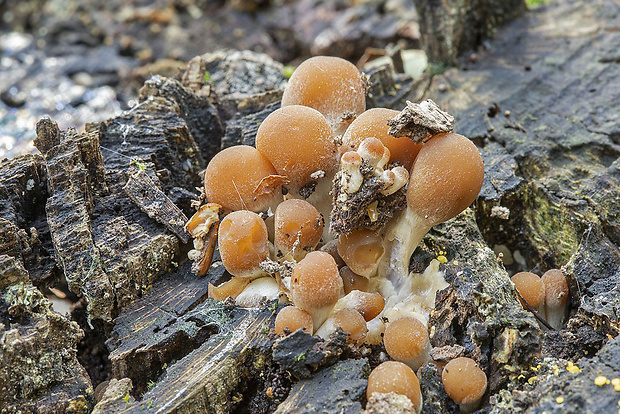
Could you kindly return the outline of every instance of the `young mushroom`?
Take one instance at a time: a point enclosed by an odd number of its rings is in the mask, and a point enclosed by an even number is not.
[[[219,204],[227,211],[246,210],[260,212],[270,208],[274,210],[278,203],[282,201],[281,187],[285,180],[283,176],[277,175],[276,170],[267,158],[254,147],[242,145],[227,148],[216,154],[209,163],[205,171],[204,184],[206,197],[209,202]]]
[[[256,148],[271,162],[278,174],[287,178],[286,188],[291,198],[304,198],[316,207],[326,220],[331,210],[331,199],[329,192],[334,174],[338,168],[337,147],[333,140],[333,133],[324,116],[313,108],[297,105],[283,107],[270,114],[261,124],[258,129],[256,139]],[[327,227],[322,236],[327,237]]]
[[[295,306],[306,311],[312,315],[313,321],[313,326],[315,331],[319,328],[328,317],[339,298],[342,290],[342,282],[335,262],[332,256],[327,253],[318,251],[314,251],[307,254],[305,258],[298,262],[292,272],[290,284],[290,288],[292,300]]]
[[[258,265],[268,257],[269,251],[267,228],[263,220],[255,213],[245,210],[240,210],[228,214],[220,223],[218,238],[219,251],[225,268],[231,275],[250,278],[264,275],[264,273]]]
[[[370,321],[379,315],[383,311],[385,304],[384,298],[377,292],[370,293],[357,290],[354,290],[338,300],[333,310],[352,309],[360,313],[366,321]]]
[[[357,274],[369,278],[375,274],[380,261],[384,255],[385,251],[383,240],[377,233],[366,229],[361,229],[340,236],[338,240],[338,253],[350,269]]]
[[[487,385],[487,378],[485,373],[478,366],[473,359],[465,357],[460,357],[452,360],[444,367],[442,375],[442,380],[446,393],[452,400],[458,404],[462,413],[470,413],[476,410],[480,405],[481,400],[486,391]]]
[[[280,310],[275,319],[275,331],[277,335],[285,335],[285,329],[291,333],[301,329],[311,335],[313,334],[313,323],[312,316],[307,312],[294,306],[287,306]]]
[[[347,129],[342,138],[341,152],[357,150],[360,144],[368,137],[374,137],[378,139],[389,149],[391,156],[389,162],[397,162],[403,166],[407,171],[410,170],[415,159],[423,144],[417,144],[407,137],[402,137],[398,138],[388,134],[389,127],[387,122],[399,114],[399,111],[383,108],[372,108],[364,112],[355,119]]]
[[[359,71],[353,64],[341,58],[325,56],[317,56],[308,59],[298,66],[291,77],[284,91],[282,99],[282,107],[293,105],[302,105],[316,109],[325,116],[336,134],[342,134],[353,119],[364,111],[366,107],[366,91],[365,84]]]
[[[447,133],[434,136],[421,149],[412,167],[407,192],[407,208],[390,224],[386,234],[387,241],[392,243],[389,259],[389,265],[385,267],[382,273],[387,276],[398,289],[409,272],[409,261],[414,250],[431,227],[455,217],[469,206],[476,198],[481,188],[484,175],[484,168],[481,156],[477,148],[469,139],[454,133]]]
[[[347,342],[359,346],[365,341],[367,330],[366,321],[358,311],[349,308],[345,308],[334,312],[320,327],[316,332],[316,335],[324,339],[328,339],[339,327],[347,336]]]
[[[370,374],[368,379],[367,394],[369,400],[373,393],[388,393],[392,392],[407,396],[413,404],[418,414],[422,411],[422,398],[419,381],[413,370],[408,366],[401,362],[395,361],[386,361],[377,366]]]
[[[422,364],[431,359],[429,354],[431,347],[427,327],[416,318],[408,317],[404,317],[390,322],[385,330],[384,337],[384,344],[387,352],[392,359],[405,363],[416,372]]]
[[[290,199],[283,202],[276,208],[275,217],[275,231],[274,242],[276,250],[276,255],[285,257],[290,254],[297,261],[301,260],[308,252],[316,247],[320,240],[323,232],[324,225],[322,216],[316,208],[305,200],[297,199]]]
[[[512,276],[511,280],[515,285],[516,289],[524,300],[534,309],[539,313],[543,311],[545,299],[545,286],[539,276],[530,272],[519,272]],[[522,303],[523,307],[527,309],[524,303],[519,299]]]
[[[545,318],[552,327],[557,330],[561,329],[565,319],[568,309],[568,301],[569,293],[567,280],[562,271],[558,269],[551,269],[544,273],[541,279],[545,287]]]

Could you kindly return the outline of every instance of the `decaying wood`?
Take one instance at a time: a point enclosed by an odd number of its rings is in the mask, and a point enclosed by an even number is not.
[[[407,137],[417,144],[428,141],[434,135],[453,131],[453,127],[454,117],[441,110],[432,100],[428,99],[417,104],[409,101],[405,102],[407,106],[395,117],[388,121],[389,129],[388,133],[395,137]]]

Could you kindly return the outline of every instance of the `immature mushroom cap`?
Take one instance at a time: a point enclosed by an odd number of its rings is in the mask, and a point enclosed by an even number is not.
[[[383,310],[385,306],[385,301],[382,295],[376,292],[365,292],[357,290],[353,290],[340,299],[335,306],[334,310],[347,309],[352,309],[360,313],[366,321],[370,321],[379,315]]]
[[[431,227],[455,217],[472,203],[476,198],[481,188],[484,176],[484,168],[481,156],[476,146],[468,139],[452,132],[435,136],[425,143],[418,155],[412,167],[407,194],[407,203],[410,208]]]
[[[528,272],[519,272],[512,276],[511,280],[515,285],[515,287],[524,300],[533,308],[537,310],[541,308],[544,303],[545,295],[545,287],[540,277],[534,273]],[[525,304],[523,304],[523,305],[525,309]]]
[[[222,261],[227,271],[234,276],[247,277],[252,277],[262,274],[259,268],[259,264],[267,258],[269,253],[267,228],[263,220],[255,213],[245,210],[239,210],[229,214],[221,221],[219,229],[218,240],[219,249]]]
[[[369,277],[375,273],[378,265],[385,252],[383,238],[373,231],[366,229],[361,229],[340,236],[338,243],[338,252],[349,268],[354,272],[362,276]]]
[[[348,266],[342,266],[339,271],[341,277],[343,281],[343,286],[345,295],[355,290],[366,292],[369,290],[369,279],[363,276],[361,276],[352,271]]]
[[[324,116],[314,109],[305,106],[293,105],[280,108],[270,114],[261,124],[258,129],[256,139],[256,148],[271,162],[278,174],[286,176],[289,181],[288,187],[295,191],[313,181],[312,174],[320,170],[324,171],[328,175],[338,169],[337,147],[333,140],[333,133]]]
[[[327,253],[318,251],[314,251],[309,253],[306,257],[297,263],[291,275],[291,294],[294,305],[306,311],[312,315],[314,324],[315,331],[327,318],[338,300],[342,289],[342,282],[335,262],[332,256]]]
[[[384,337],[384,343],[386,350],[392,359],[405,363],[415,371],[429,359],[430,344],[428,331],[425,325],[417,319],[412,317],[404,317],[391,322],[389,324],[385,330]]]
[[[422,410],[422,398],[419,381],[413,370],[408,366],[401,362],[395,361],[386,361],[375,368],[370,374],[368,379],[367,396],[369,400],[373,393],[388,393],[392,392],[407,396],[411,401],[415,407],[418,413]]]
[[[478,366],[473,359],[465,357],[460,357],[452,360],[444,367],[442,375],[442,381],[446,392],[449,397],[459,405],[461,412],[468,413],[473,411],[478,408],[481,399],[486,391],[487,385],[487,378],[485,373]]]
[[[295,248],[295,259],[301,259],[307,251],[316,247],[321,238],[323,230],[323,218],[317,209],[307,201],[299,199],[289,199],[279,204],[275,213],[275,247],[284,255],[289,253]]]
[[[389,150],[391,154],[390,161],[400,163],[409,171],[423,144],[416,144],[410,139],[406,137],[402,137],[398,138],[388,134],[389,127],[386,122],[398,115],[399,111],[383,108],[372,108],[364,112],[355,119],[348,128],[342,138],[343,143],[341,147],[342,151],[356,150],[362,141],[369,137],[374,137],[380,140]]]
[[[336,311],[326,320],[316,332],[316,335],[324,339],[329,339],[332,333],[336,331],[339,327],[347,336],[347,342],[358,346],[363,343],[366,337],[367,329],[365,320],[359,312],[353,309],[347,308]]]
[[[307,312],[294,306],[287,306],[280,310],[275,319],[275,332],[279,335],[285,335],[285,329],[291,332],[296,332],[299,328],[312,335],[313,333],[313,323],[312,316]]]
[[[271,205],[282,199],[281,186],[284,181],[283,177],[278,176],[275,169],[268,159],[255,148],[250,146],[240,145],[227,148],[216,154],[211,160],[206,168],[204,181],[206,198],[209,202],[219,204],[228,210],[240,210],[245,209],[258,212],[266,209]]]
[[[297,105],[302,105],[314,108],[324,115],[337,133],[342,134],[353,118],[365,110],[365,85],[357,68],[349,62],[341,58],[324,56],[317,56],[308,59],[298,66],[289,80],[282,97],[282,106]]]
[[[567,280],[562,271],[558,269],[551,269],[544,273],[541,279],[545,287],[545,307],[546,319],[549,324],[556,329],[561,329],[567,312],[569,292]]]

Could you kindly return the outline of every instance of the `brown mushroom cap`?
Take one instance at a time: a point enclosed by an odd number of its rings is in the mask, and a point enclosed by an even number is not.
[[[340,275],[343,281],[344,293],[348,294],[352,291],[356,290],[360,291],[367,292],[369,288],[369,279],[365,277],[359,275],[354,272],[347,266],[340,267]]]
[[[562,307],[566,304],[569,294],[568,284],[566,278],[561,270],[557,269],[551,269],[544,273],[541,279],[542,284],[544,284],[545,296],[545,302],[547,307],[556,308]]]
[[[298,307],[312,314],[315,321],[315,327],[324,321],[317,322],[313,311],[327,307],[332,307],[338,301],[342,287],[342,282],[335,262],[332,256],[327,253],[318,251],[314,251],[309,253],[306,257],[297,263],[292,273],[291,280],[291,292],[293,303]]]
[[[312,249],[317,246],[321,238],[323,230],[323,218],[317,209],[307,201],[299,199],[289,199],[279,204],[275,213],[275,246],[285,255],[292,251],[294,245],[298,242],[296,249],[300,250],[305,250]]]
[[[398,138],[388,134],[389,127],[386,122],[399,114],[399,111],[383,108],[372,108],[359,115],[350,125],[343,136],[342,152],[347,151],[356,150],[364,139],[370,137],[374,137],[380,140],[389,150],[391,154],[391,162],[399,162],[409,171],[423,144],[416,144],[410,139],[406,137],[402,137]]]
[[[405,363],[415,369],[416,369],[425,361],[429,346],[430,345],[428,331],[425,325],[417,319],[412,317],[405,317],[391,321],[385,330],[384,337],[384,343],[386,350],[391,358]]]
[[[484,175],[484,168],[481,156],[476,146],[468,139],[452,132],[435,136],[425,143],[419,153],[412,167],[407,194],[407,202],[409,207],[430,226],[444,222],[456,216],[470,205],[476,198],[481,188]]]
[[[346,308],[335,312],[321,327],[316,334],[327,339],[334,332],[339,328],[348,335],[347,342],[358,346],[362,344],[366,337],[367,330],[366,321],[359,312],[353,309]]]
[[[364,111],[366,106],[365,99],[366,94],[365,85],[357,68],[349,62],[341,58],[325,56],[317,56],[306,60],[296,68],[284,91],[282,99],[282,106],[297,105],[307,106],[315,109],[323,114],[338,133],[343,133],[352,118]]]
[[[209,202],[219,204],[226,209],[235,211],[245,209],[255,211],[260,211],[267,208],[268,204],[273,200],[282,197],[281,192],[282,180],[277,178],[275,169],[268,159],[255,148],[250,146],[240,145],[224,149],[215,155],[209,163],[205,172],[204,184],[206,197]]]
[[[338,240],[338,253],[352,271],[362,276],[369,277],[375,272],[378,264],[385,252],[383,238],[373,231],[366,229],[361,229],[340,236]]]
[[[519,272],[512,276],[511,280],[515,285],[516,289],[530,306],[536,309],[543,304],[545,297],[545,287],[540,277],[534,273],[528,272]]]
[[[414,372],[409,366],[397,361],[386,361],[375,368],[370,374],[368,379],[367,396],[369,400],[373,393],[388,393],[392,392],[407,396],[414,405],[418,412],[422,401],[420,386],[419,382]]]
[[[281,335],[285,334],[284,330],[286,329],[291,332],[295,332],[299,329],[302,329],[311,335],[313,334],[313,323],[312,316],[307,312],[294,306],[287,306],[280,310],[276,317],[275,324],[275,330],[276,334]]]
[[[219,249],[222,261],[227,271],[234,276],[249,277],[260,273],[259,264],[267,258],[269,252],[267,228],[263,220],[255,213],[245,210],[239,210],[229,214],[221,221],[219,229],[218,240]]]
[[[311,174],[321,170],[328,174],[333,173],[338,167],[337,149],[333,139],[333,132],[324,116],[314,109],[305,106],[293,105],[280,108],[269,115],[260,125],[256,137],[256,148],[271,162],[278,174],[286,176],[289,181],[288,186],[295,191],[312,181]]]
[[[442,375],[442,380],[446,392],[449,397],[458,404],[474,404],[481,399],[486,391],[487,385],[487,378],[485,373],[478,366],[473,359],[465,357],[460,357],[452,360],[444,367]]]

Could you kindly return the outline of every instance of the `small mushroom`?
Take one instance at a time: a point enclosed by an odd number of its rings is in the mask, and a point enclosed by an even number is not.
[[[414,372],[410,367],[403,363],[398,361],[386,361],[377,366],[370,374],[368,379],[367,394],[367,400],[369,400],[373,393],[388,393],[393,392],[397,394],[404,395],[410,399],[419,414],[422,410],[422,406],[423,402],[419,382]]]
[[[545,286],[539,276],[530,272],[519,272],[512,276],[511,280],[515,285],[515,287],[523,299],[534,309],[539,312],[543,311],[545,300]],[[522,303],[523,307],[526,308],[525,304]]]
[[[444,367],[442,375],[442,380],[446,393],[452,400],[458,404],[462,413],[470,413],[479,408],[481,400],[486,391],[487,385],[487,378],[485,373],[478,366],[473,359],[465,357],[460,357],[452,360]]]
[[[307,312],[294,306],[287,306],[280,310],[275,319],[275,332],[279,335],[285,335],[285,331],[294,332],[300,328],[311,335],[313,334],[313,323],[312,316]]]
[[[324,339],[328,339],[332,333],[334,333],[339,327],[347,336],[347,342],[359,346],[365,341],[367,330],[366,321],[359,312],[353,309],[346,308],[334,312],[321,326],[316,332],[316,335]]]
[[[294,305],[306,311],[312,315],[313,321],[313,326],[315,331],[319,328],[328,317],[339,298],[343,288],[341,279],[335,262],[332,256],[327,253],[318,251],[308,253],[305,258],[298,262],[292,272],[290,284],[290,288],[292,299]]]
[[[355,290],[360,291],[367,292],[369,289],[369,279],[365,277],[359,275],[354,272],[347,266],[342,266],[339,271],[341,277],[343,281],[343,286],[345,295]]]
[[[561,270],[557,269],[551,269],[544,273],[541,279],[545,287],[545,318],[552,327],[557,330],[561,329],[567,314],[568,308],[568,301],[569,293],[568,284],[565,276]]]
[[[357,274],[366,277],[370,277],[375,274],[380,261],[384,255],[385,251],[383,240],[377,233],[366,229],[361,229],[340,236],[338,240],[338,253],[350,269]]]
[[[383,311],[385,304],[384,298],[378,293],[363,292],[358,290],[354,290],[343,297],[339,299],[334,308],[334,310],[346,309],[348,308],[353,309],[360,313],[366,321],[370,321],[379,315]]]
[[[227,271],[233,276],[246,277],[257,277],[265,274],[258,265],[268,257],[269,251],[267,228],[263,220],[255,213],[245,210],[240,210],[228,214],[221,222],[219,227],[218,242],[221,259]]]
[[[427,361],[431,359],[429,354],[431,347],[427,327],[416,318],[408,317],[404,317],[390,322],[385,330],[384,337],[384,344],[387,352],[392,359],[405,363],[415,371]]]
[[[308,251],[314,249],[320,241],[322,234],[324,225],[322,216],[316,208],[305,200],[295,199],[290,199],[281,203],[277,208],[275,214],[275,233],[274,242],[277,253],[282,256],[286,256],[292,254],[293,258],[298,261],[302,259]]]
[[[342,134],[357,115],[363,113],[366,107],[365,99],[366,95],[365,83],[357,68],[349,62],[338,57],[322,56],[317,56],[306,60],[298,66],[289,80],[282,97],[282,107],[293,105],[304,105],[315,109],[322,113],[337,134]]]
[[[236,305],[246,308],[254,308],[259,307],[267,301],[268,302],[278,299],[280,292],[280,287],[275,279],[267,276],[258,278],[250,282],[235,299]]]

